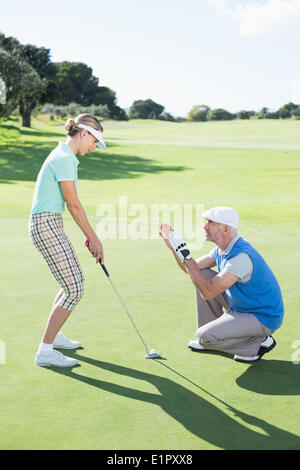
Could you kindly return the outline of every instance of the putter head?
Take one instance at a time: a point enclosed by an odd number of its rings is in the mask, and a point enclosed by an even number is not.
[[[146,354],[145,357],[147,359],[152,359],[161,357],[161,353],[155,349],[152,349],[149,354]]]

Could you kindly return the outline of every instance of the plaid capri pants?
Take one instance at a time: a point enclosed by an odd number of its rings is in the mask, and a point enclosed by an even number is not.
[[[73,247],[68,237],[64,231],[62,215],[58,213],[44,212],[46,213],[31,214],[28,228],[30,237],[34,245],[41,253],[55,278],[61,286],[61,296],[57,305],[67,310],[73,310],[83,295],[83,291],[84,275],[78,259]]]

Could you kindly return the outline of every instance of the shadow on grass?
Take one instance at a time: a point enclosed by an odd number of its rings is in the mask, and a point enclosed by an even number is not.
[[[278,360],[272,360],[264,361],[260,360],[254,367],[249,367],[235,382],[242,388],[262,394],[267,395],[279,395],[283,396],[300,395],[300,367],[290,362]]]
[[[29,136],[40,137],[45,138],[45,136],[50,137],[57,137],[58,140],[64,140],[65,136],[60,132],[51,131],[47,130],[48,131],[42,130],[37,130],[33,128],[29,128],[21,127],[20,130],[20,134],[23,135]]]
[[[18,126],[7,124],[1,123],[0,128],[0,136],[4,138],[9,137],[10,137],[12,132],[13,132],[13,135],[20,135],[20,129]]]
[[[17,126],[9,124],[1,124],[0,129],[0,140],[10,140],[12,144],[15,138],[17,139],[23,135],[25,136],[40,137],[45,139],[45,137],[55,137],[59,140],[62,140],[64,137],[61,132],[56,131],[52,131],[38,130],[33,128],[29,128]],[[14,144],[18,144],[17,140]]]
[[[174,381],[168,378],[94,359],[74,353],[68,351],[68,355],[99,368],[121,375],[148,382],[157,388],[158,394],[145,392],[124,386],[79,374],[80,368],[66,369],[52,368],[51,370],[91,386],[119,396],[134,400],[142,401],[159,407],[172,418],[182,425],[190,432],[201,439],[221,449],[229,450],[274,449],[300,449],[300,437],[289,432],[283,430],[256,417],[240,411],[231,405],[218,398],[164,363],[157,359],[155,362],[168,369],[172,374],[185,380],[195,387],[196,393]],[[224,406],[234,417],[230,416],[219,408],[199,395],[199,391],[206,394]],[[259,431],[250,428],[240,422],[241,420],[251,426],[255,426]],[[159,422],[155,423],[155,415],[153,415],[153,422],[159,430]],[[237,417],[239,421],[233,418]],[[170,436],[172,431],[170,427]]]
[[[175,172],[187,170],[189,168],[182,166],[169,166],[161,165],[158,161],[151,159],[146,159],[138,156],[130,155],[123,155],[115,153],[103,152],[92,152],[83,157],[79,157],[80,161],[78,168],[78,175],[80,179],[101,180],[127,178],[136,178],[144,174],[158,174],[162,172]],[[53,143],[41,143],[34,145],[25,143],[21,145],[15,144],[11,140],[8,144],[0,143],[0,183],[7,183],[13,181],[36,181],[37,176],[42,165],[45,159],[55,146]],[[35,131],[28,131],[32,135]],[[114,143],[112,147],[118,147]],[[35,135],[39,135],[38,131]]]

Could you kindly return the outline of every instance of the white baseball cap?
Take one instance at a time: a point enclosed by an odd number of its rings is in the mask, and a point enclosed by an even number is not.
[[[77,127],[84,129],[91,133],[98,141],[96,145],[101,148],[105,150],[107,149],[107,148],[102,136],[102,132],[95,129],[91,127],[84,124],[78,124]]]
[[[210,209],[202,213],[203,217],[209,220],[227,225],[235,228],[236,230],[238,227],[239,221],[239,217],[237,212],[235,209],[228,207],[223,206],[219,206]]]

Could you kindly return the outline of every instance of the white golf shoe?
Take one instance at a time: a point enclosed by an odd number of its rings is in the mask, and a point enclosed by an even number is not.
[[[234,355],[233,359],[238,362],[247,363],[252,363],[257,361],[260,360],[263,355],[269,352],[276,346],[276,341],[271,335],[266,337],[266,339],[262,342],[258,352],[257,355],[253,356],[248,356]]]
[[[189,348],[194,351],[203,351],[204,349],[204,348],[198,341],[194,340],[193,340],[189,342],[188,345]]]
[[[53,350],[53,352],[49,355],[45,356],[37,353],[35,359],[35,364],[42,367],[72,367],[78,364],[78,360],[64,356],[61,352]]]
[[[53,348],[70,349],[76,349],[82,346],[81,345],[79,342],[72,341],[65,337],[62,332],[59,332],[56,336],[53,343]]]

